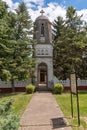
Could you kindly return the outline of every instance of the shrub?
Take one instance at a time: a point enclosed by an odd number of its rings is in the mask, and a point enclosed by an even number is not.
[[[60,83],[58,83],[54,85],[53,93],[57,94],[61,94],[62,93],[64,88],[62,84]]]
[[[31,84],[30,84],[26,86],[26,93],[29,94],[33,93],[35,89],[35,86]]]
[[[17,130],[19,125],[18,121],[19,123],[19,116],[14,114],[14,113],[11,112],[11,107],[13,100],[11,99],[12,100],[7,100],[0,102],[0,130]]]
[[[9,113],[9,115],[3,116],[5,115],[2,116],[1,114],[0,119],[0,130],[17,130],[19,125],[18,121],[19,123],[19,119],[18,115],[14,115],[13,113]]]
[[[7,100],[0,102],[0,115],[4,115],[2,114],[6,115],[5,114],[7,115],[10,111],[13,100],[11,99],[9,100]]]

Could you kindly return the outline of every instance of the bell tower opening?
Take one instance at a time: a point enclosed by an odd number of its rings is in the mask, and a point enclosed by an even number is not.
[[[41,36],[44,36],[44,24],[42,22],[41,27]]]

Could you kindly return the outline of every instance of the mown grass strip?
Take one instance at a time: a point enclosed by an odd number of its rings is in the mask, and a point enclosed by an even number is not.
[[[87,100],[87,92],[79,92],[78,97],[79,95],[79,100],[80,112],[81,122],[81,126],[79,127],[77,127],[78,122],[77,121],[77,106],[76,97],[77,96],[73,95],[73,103],[74,113],[74,117],[72,120],[71,115],[71,100],[70,93],[64,93],[61,95],[54,95],[55,98],[60,107],[64,114],[66,118],[67,118],[73,129],[74,130],[83,130],[81,129],[86,130],[87,128],[87,123],[84,119],[84,117],[87,118],[87,102],[86,104]]]

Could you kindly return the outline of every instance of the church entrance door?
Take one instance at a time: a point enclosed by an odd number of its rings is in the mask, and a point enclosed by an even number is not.
[[[46,83],[47,82],[46,79],[46,71],[42,70],[40,70],[40,83]]]
[[[45,63],[41,63],[40,65],[39,63],[38,70],[38,82],[39,86],[47,86],[47,65]]]

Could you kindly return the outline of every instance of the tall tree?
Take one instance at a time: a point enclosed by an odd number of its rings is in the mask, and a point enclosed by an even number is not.
[[[6,68],[6,66],[8,58],[7,57],[9,56],[8,53],[11,54],[11,52],[12,52],[10,48],[8,48],[8,41],[10,40],[9,37],[10,35],[7,34],[11,31],[10,30],[8,24],[8,20],[7,22],[8,16],[8,10],[7,12],[8,7],[5,2],[4,2],[0,0],[0,78],[3,80],[9,80],[11,75],[10,73]]]
[[[4,80],[10,80],[12,84],[13,91],[15,91],[14,84],[14,80],[16,79],[20,80],[24,80],[29,77],[29,75],[31,71],[31,69],[34,65],[33,59],[32,58],[32,54],[33,50],[32,47],[33,41],[31,36],[32,34],[32,22],[29,14],[28,13],[27,9],[23,1],[19,6],[17,10],[16,9],[16,14],[14,14],[11,12],[7,12],[6,25],[8,27],[5,35],[7,38],[3,44],[2,42],[2,46],[1,46],[3,50],[2,51],[2,57],[0,57],[4,60],[3,63],[3,67],[1,69],[2,72],[0,77]],[[2,63],[1,61],[0,66]],[[1,35],[4,36],[4,35],[5,34]],[[3,40],[5,39],[3,38],[2,38]]]
[[[17,15],[16,13],[16,21],[15,30],[14,37],[16,41],[16,43],[14,45],[14,49],[13,54],[11,58],[11,62],[10,66],[11,70],[10,71],[12,75],[11,82],[12,80],[12,84],[14,84],[14,80],[15,78],[19,80],[24,80],[29,77],[30,72],[32,67],[34,64],[33,65],[33,60],[31,56],[32,56],[32,47],[33,41],[31,37],[32,33],[32,22],[29,14],[28,13],[27,9],[24,2],[21,2],[17,10],[16,11]]]
[[[86,43],[86,35],[84,29],[82,28],[82,24],[81,17],[77,16],[76,10],[72,7],[68,7],[67,11],[66,12],[66,16],[65,25],[64,23],[63,31],[61,31],[62,36],[57,36],[59,34],[56,34],[57,38],[56,36],[56,40],[54,40],[54,48],[56,45],[55,52],[56,50],[57,55],[58,55],[60,56],[55,58],[55,53],[54,55],[54,59],[56,63],[53,65],[57,65],[57,68],[54,69],[57,71],[54,71],[58,73],[57,74],[56,76],[62,79],[70,78],[69,77],[70,73],[72,68],[74,67],[78,76],[78,77],[82,77],[81,74],[80,68],[82,63],[82,58],[83,50],[85,49]],[[56,49],[57,48],[59,48],[59,50]]]
[[[63,66],[63,60],[61,60],[62,58],[63,48],[65,47],[62,47],[66,45],[64,44],[62,44],[63,38],[62,40],[63,37],[64,27],[65,29],[64,25],[64,21],[62,17],[58,16],[56,20],[54,20],[53,25],[54,29],[53,30],[54,37],[53,52],[53,63],[54,73],[57,77],[62,78],[60,77],[64,75],[62,74]],[[61,76],[60,74],[61,72]]]

